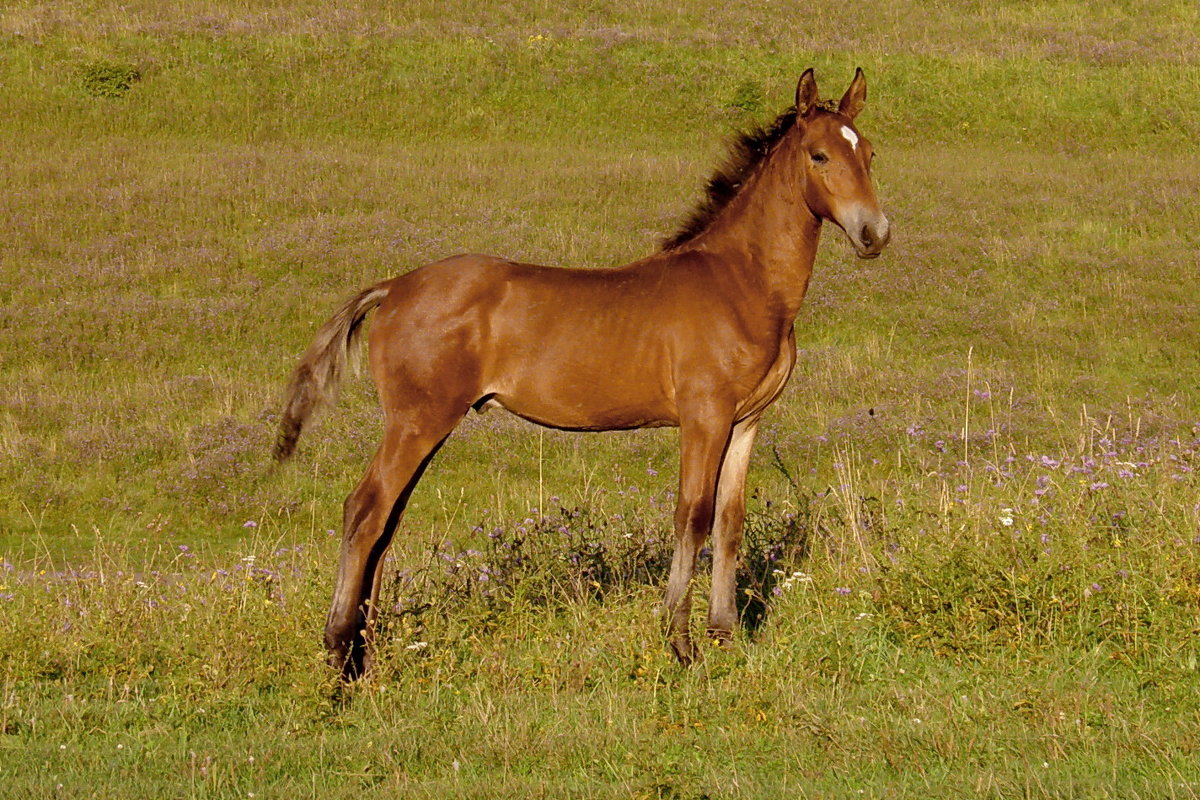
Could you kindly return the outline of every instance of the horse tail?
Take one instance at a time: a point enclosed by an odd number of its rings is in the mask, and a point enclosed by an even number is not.
[[[284,461],[292,455],[303,427],[317,408],[334,400],[353,347],[363,330],[363,324],[368,314],[380,304],[388,292],[385,284],[379,284],[364,290],[340,307],[318,332],[293,373],[285,394],[286,398],[273,457],[278,461]]]

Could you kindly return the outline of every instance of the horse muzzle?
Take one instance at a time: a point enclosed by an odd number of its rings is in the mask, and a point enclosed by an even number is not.
[[[852,223],[843,227],[858,257],[865,259],[877,258],[889,242],[891,236],[890,225],[886,217],[881,213],[856,215]]]

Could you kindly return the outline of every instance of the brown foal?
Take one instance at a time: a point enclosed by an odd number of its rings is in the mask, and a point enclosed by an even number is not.
[[[349,679],[367,671],[384,556],[411,493],[437,449],[469,410],[500,407],[541,425],[581,432],[678,425],[681,451],[675,549],[663,606],[668,639],[679,660],[688,665],[697,655],[689,631],[691,585],[699,549],[712,534],[713,570],[707,629],[712,639],[729,640],[736,624],[735,575],[744,519],[744,482],[759,419],[785,387],[795,361],[794,320],[806,292],[824,219],[843,229],[860,258],[875,258],[889,241],[889,223],[880,209],[870,178],[872,147],[853,124],[865,102],[866,84],[860,69],[840,102],[819,101],[811,68],[799,80],[795,106],[765,128],[741,136],[728,162],[711,179],[707,198],[681,232],[650,257],[619,268],[596,270],[549,268],[478,255],[453,256],[367,288],[340,308],[319,332],[292,377],[275,455],[282,460],[291,455],[304,424],[318,405],[331,398],[367,314],[376,311],[369,335],[369,364],[385,417],[384,437],[367,471],[344,505],[344,529],[336,587],[324,634],[331,661]]]

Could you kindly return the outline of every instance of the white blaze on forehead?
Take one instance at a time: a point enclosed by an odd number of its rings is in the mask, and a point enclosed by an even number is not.
[[[856,149],[859,139],[858,135],[848,126],[841,126],[841,135],[851,144],[852,149]]]

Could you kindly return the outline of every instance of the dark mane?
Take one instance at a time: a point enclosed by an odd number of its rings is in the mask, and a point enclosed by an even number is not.
[[[793,126],[797,118],[797,110],[793,107],[785,111],[771,123],[741,133],[732,141],[728,155],[706,184],[706,194],[679,231],[662,243],[662,251],[677,249],[705,231],[716,217],[732,200],[749,177]]]

